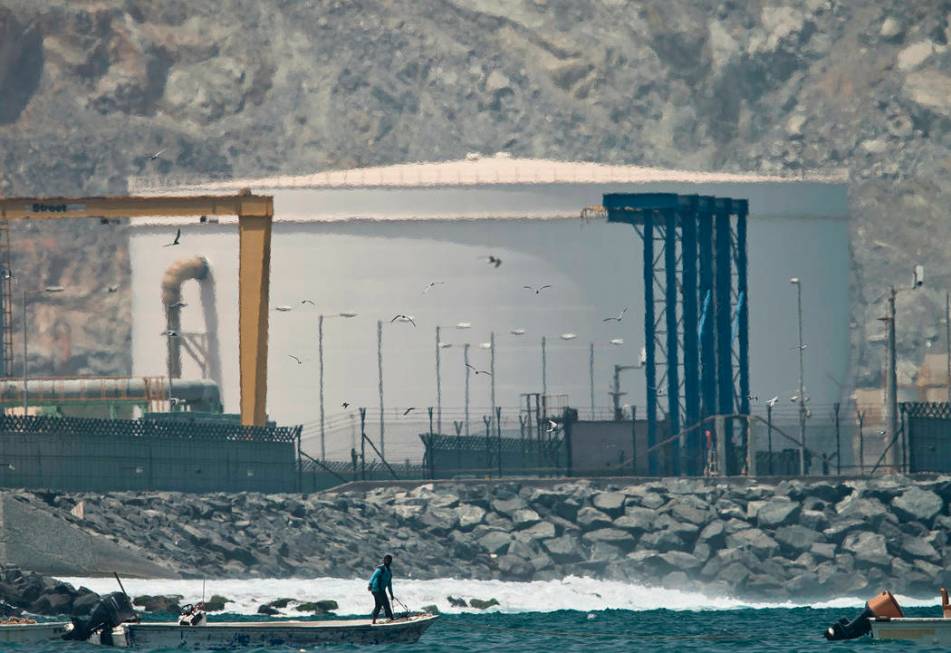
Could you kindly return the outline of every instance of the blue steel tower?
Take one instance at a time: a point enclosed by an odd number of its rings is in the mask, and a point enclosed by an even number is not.
[[[648,467],[651,474],[700,475],[704,470],[706,433],[711,432],[727,466],[719,472],[734,476],[745,471],[748,420],[733,418],[749,415],[749,333],[747,234],[748,201],[740,199],[661,193],[604,194],[603,203],[609,221],[633,225],[643,244],[644,321],[646,358]],[[722,433],[715,433],[713,416],[724,416],[720,421]]]

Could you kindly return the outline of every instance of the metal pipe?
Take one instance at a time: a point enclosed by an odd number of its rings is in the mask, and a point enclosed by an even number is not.
[[[495,338],[494,331],[490,333],[490,395],[493,419],[496,417],[496,400],[495,359]]]
[[[589,346],[589,375],[590,399],[591,417],[592,421],[596,419],[595,412],[595,400],[594,377],[594,343],[592,342]]]
[[[547,387],[547,364],[546,341],[546,337],[542,335],[541,342],[542,370],[542,393],[541,402],[547,419],[547,396],[548,392]]]
[[[378,354],[378,380],[379,402],[380,415],[379,418],[379,428],[380,450],[381,458],[385,455],[384,438],[384,409],[383,378],[382,355],[382,321],[378,321],[377,326]]]
[[[155,380],[144,377],[118,377],[114,378],[75,378],[29,379],[29,394],[34,405],[55,405],[63,403],[95,403],[112,404],[124,402],[143,403],[150,399],[149,385],[154,389]],[[220,392],[217,384],[211,379],[185,380],[176,379],[168,388],[168,395],[170,399],[212,411],[220,408]],[[28,379],[5,379],[0,382],[0,405],[11,405],[22,404],[26,399],[25,385]]]
[[[804,356],[803,333],[801,280],[796,277],[789,280],[797,289],[797,305],[798,325],[799,347],[799,394],[798,398],[799,406],[799,427],[800,445],[799,449],[800,467],[800,475],[804,477],[806,473],[805,454],[806,447],[805,432],[805,426],[806,414],[804,390]]]

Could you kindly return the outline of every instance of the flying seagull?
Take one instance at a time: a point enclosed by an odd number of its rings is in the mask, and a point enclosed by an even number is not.
[[[405,416],[415,409],[415,407],[409,407],[403,412],[403,416]]]
[[[624,342],[623,338],[615,338],[610,340],[610,344],[615,345],[622,345],[625,343]]]
[[[161,333],[160,334],[161,336],[174,337],[178,337],[179,334],[176,331],[172,330],[168,330]]]
[[[415,328],[416,325],[413,316],[402,314],[397,314],[391,319],[391,323],[396,321],[403,322],[407,322],[412,323]]]
[[[483,374],[490,376],[492,376],[493,375],[489,372],[484,370],[481,370],[475,367],[470,364],[466,363],[466,368],[470,368],[474,371],[476,375]]]
[[[551,284],[546,284],[537,288],[527,285],[523,286],[523,288],[531,290],[537,295],[543,290],[551,287]]]
[[[164,148],[150,155],[150,160],[156,160],[165,152],[167,148]]]
[[[164,247],[176,246],[180,244],[181,232],[181,231],[180,227],[177,231],[174,241],[170,243],[167,243]]]
[[[497,257],[493,255],[490,255],[486,257],[481,257],[481,259],[485,261],[489,264],[497,268],[502,264],[502,259]]]
[[[288,354],[288,356],[296,361],[298,365],[301,365],[302,363],[301,359],[294,355]]]
[[[548,427],[546,430],[547,434],[553,432],[559,428],[558,424],[552,420],[548,420]]]
[[[62,286],[46,286],[45,291],[49,293],[57,293],[62,292],[66,289]]]
[[[427,292],[436,286],[443,285],[446,283],[443,281],[431,281],[423,291],[423,294],[429,293]]]
[[[778,395],[773,397],[765,403],[765,404],[771,408],[775,406],[779,399]]]
[[[169,305],[169,308],[174,309],[179,309],[187,306],[187,303],[180,301],[176,302],[176,303]]]
[[[107,292],[110,293],[115,293],[118,291],[119,287],[118,285],[107,286]]]
[[[613,321],[621,322],[624,315],[628,309],[628,307],[624,307],[620,313],[615,317],[608,317],[603,319],[604,322]]]
[[[348,402],[343,402],[342,405],[343,408],[345,409],[349,407],[350,405],[350,403]]]
[[[314,306],[316,306],[316,305],[312,300],[308,299],[303,299],[302,301],[301,299],[301,304],[310,304]]]
[[[275,310],[281,312],[287,312],[292,310],[292,307],[288,305],[279,305],[275,307]]]
[[[513,329],[509,332],[513,335],[518,336],[524,335],[526,331],[522,328],[515,328],[517,329]]]

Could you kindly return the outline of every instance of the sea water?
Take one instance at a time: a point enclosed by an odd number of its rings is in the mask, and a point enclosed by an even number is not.
[[[853,618],[862,610],[863,599],[848,598],[807,605],[744,601],[725,596],[710,596],[695,592],[643,587],[635,584],[571,577],[556,581],[513,582],[446,579],[422,581],[401,579],[394,579],[395,596],[411,610],[435,604],[443,614],[417,644],[372,647],[372,651],[492,652],[541,651],[673,652],[688,651],[732,652],[736,650],[788,652],[866,650],[872,643],[868,640],[830,644],[822,636],[823,629],[842,616]],[[255,620],[258,606],[282,597],[305,601],[332,599],[339,603],[338,615],[366,615],[373,606],[364,579],[318,579],[206,580],[205,598],[217,593],[231,599],[226,613],[216,613],[212,619]],[[122,581],[130,595],[178,594],[189,602],[201,600],[202,580],[152,580],[130,579]],[[939,615],[938,601],[897,597],[910,616]],[[448,596],[498,600],[500,605],[484,611],[450,606]],[[66,581],[101,592],[116,591],[115,579],[71,578]],[[45,653],[84,646],[58,644],[17,648]],[[911,643],[878,644],[876,650],[907,650]],[[338,646],[320,650],[354,650],[353,646]],[[291,605],[284,615],[301,618]]]

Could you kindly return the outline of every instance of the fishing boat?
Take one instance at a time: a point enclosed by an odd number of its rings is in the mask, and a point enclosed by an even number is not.
[[[894,596],[887,590],[866,603],[865,610],[856,618],[851,621],[843,619],[829,627],[825,633],[827,639],[832,640],[853,639],[869,635],[875,640],[889,640],[912,641],[917,643],[944,646],[951,646],[951,603],[946,588],[940,588],[942,616],[928,617],[906,617]]]
[[[437,615],[421,612],[407,612],[392,620],[373,623],[370,619],[239,621],[209,622],[202,603],[185,606],[177,622],[140,622],[129,597],[124,591],[103,596],[88,618],[74,618],[69,622],[28,623],[23,621],[0,623],[0,643],[30,644],[60,640],[82,641],[101,646],[150,650],[161,649],[229,650],[242,648],[291,647],[298,649],[324,644],[376,644],[416,642],[435,620]]]
[[[196,626],[184,626],[174,623],[124,623],[114,627],[108,635],[95,633],[87,641],[94,644],[108,645],[119,648],[147,649],[226,650],[250,647],[292,647],[298,649],[317,645],[338,644],[360,644],[412,643],[417,641],[437,617],[430,614],[417,614],[374,624],[368,619],[300,621],[210,622]]]

